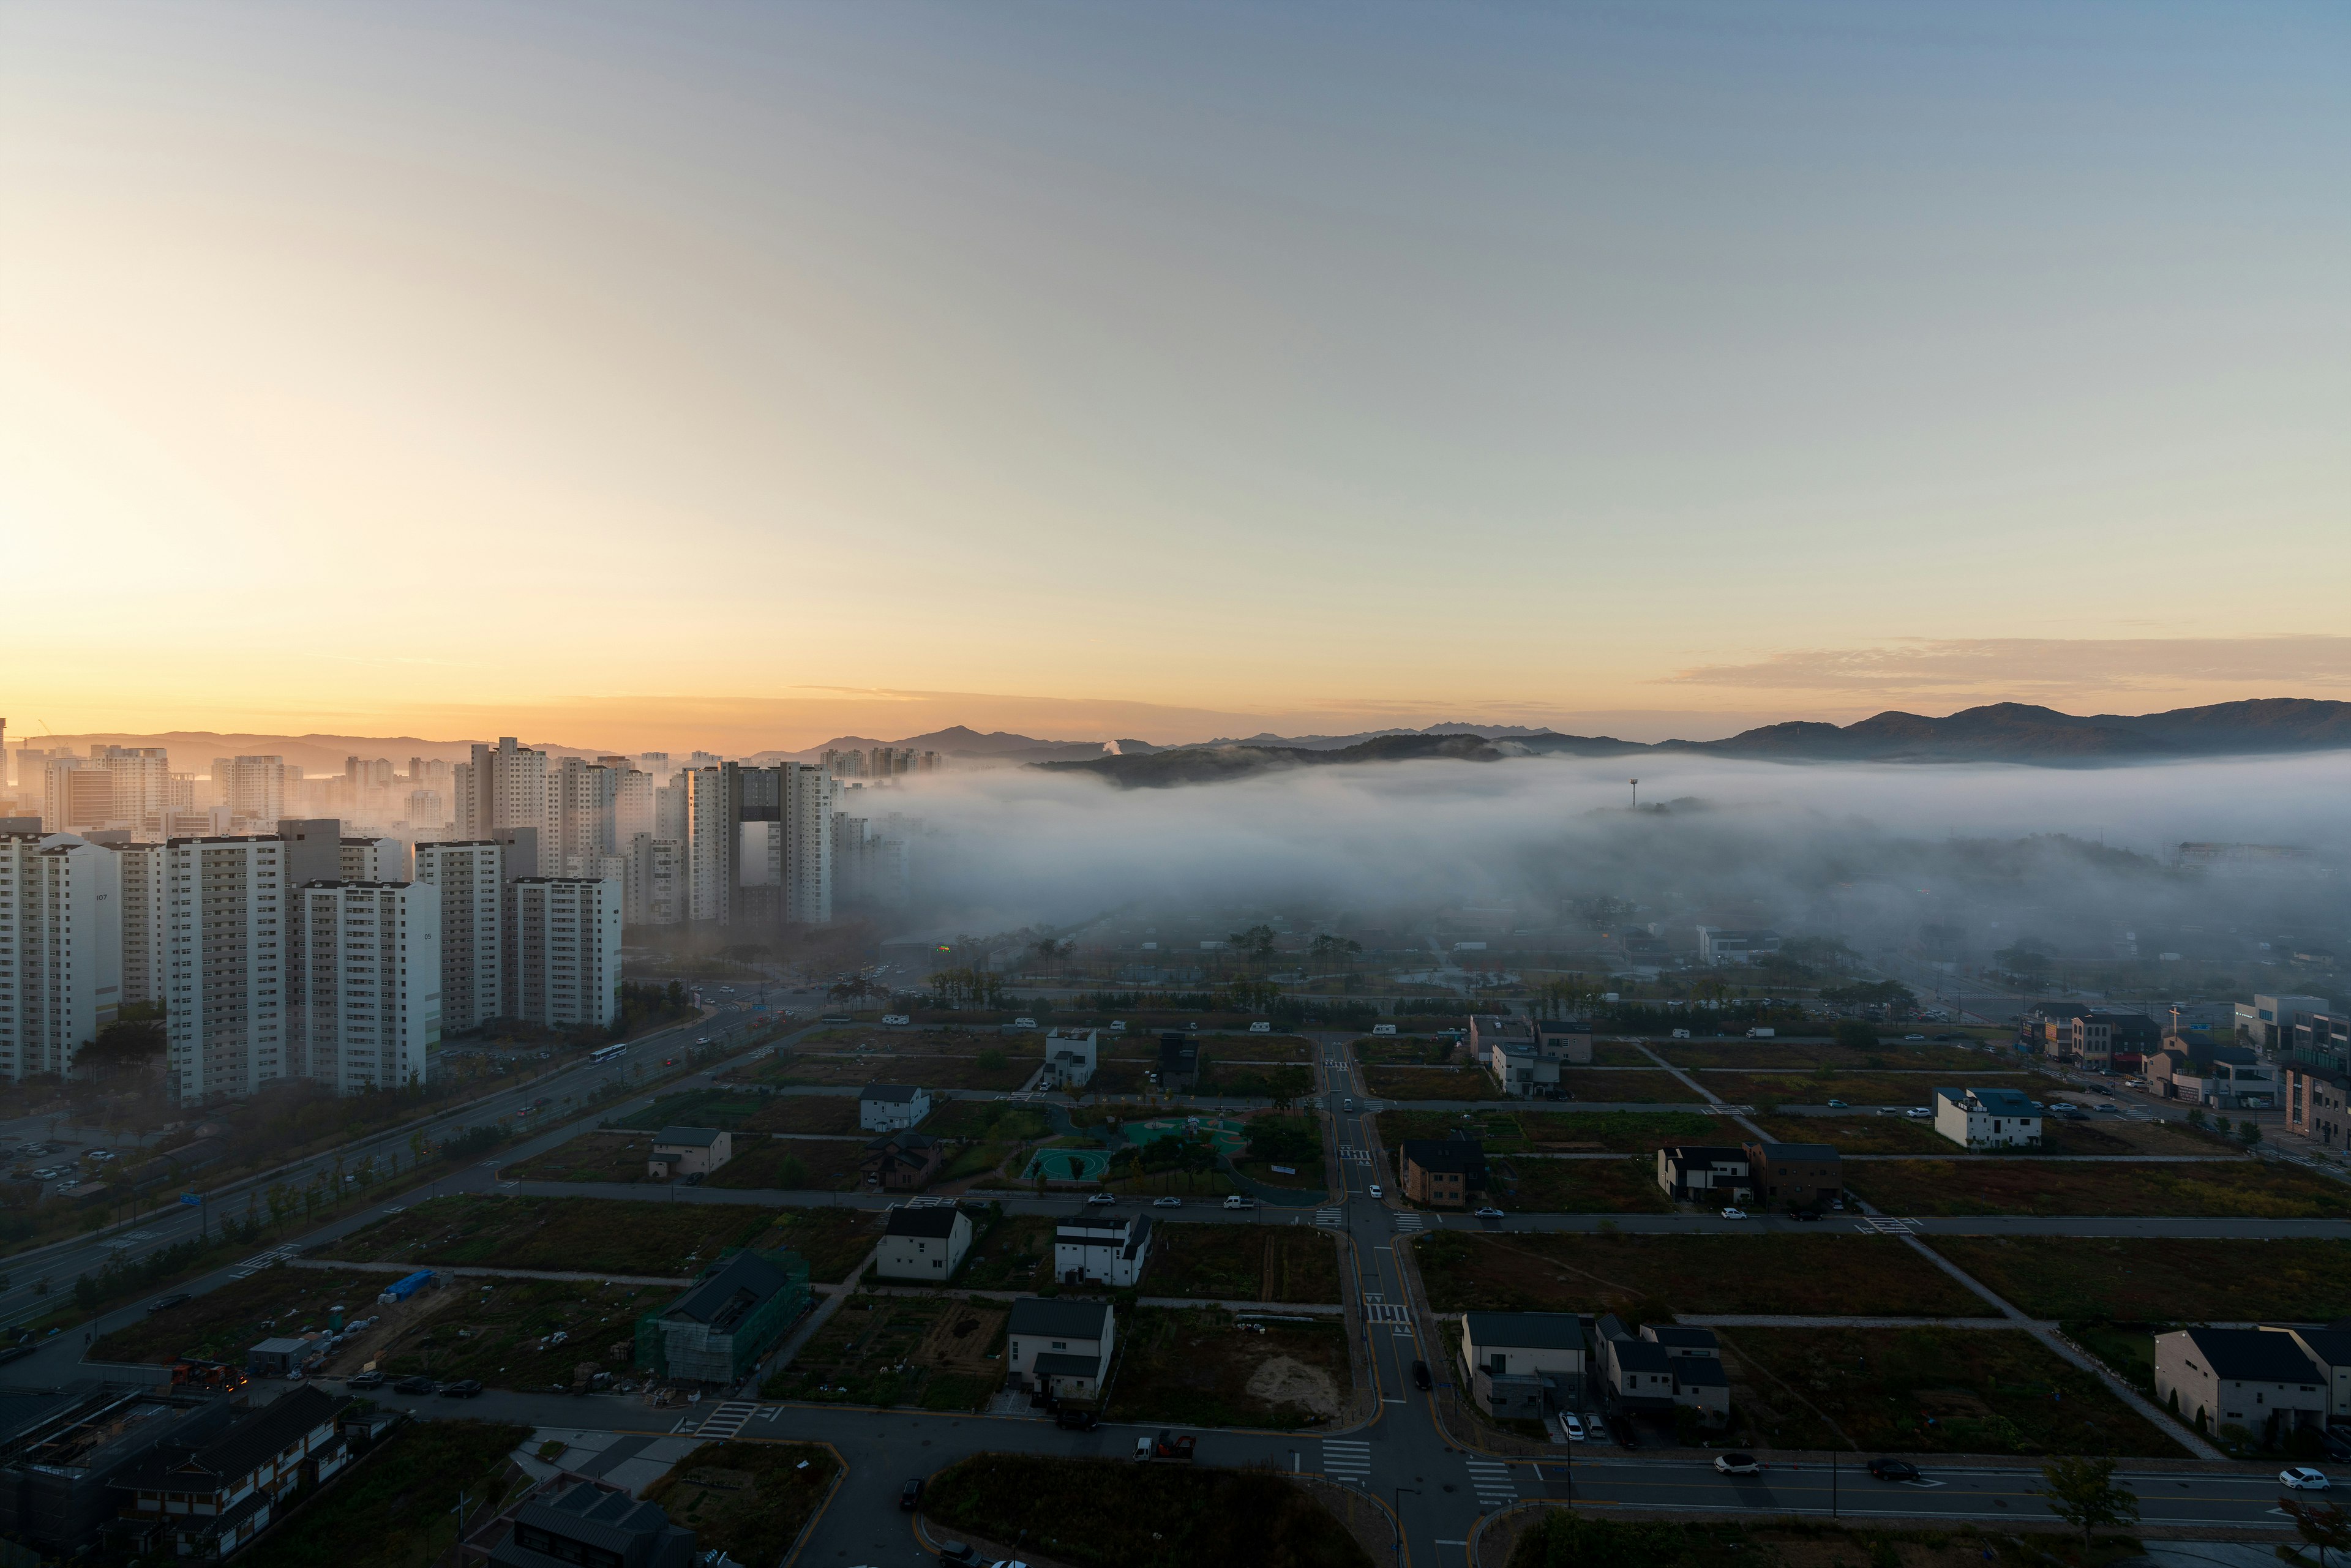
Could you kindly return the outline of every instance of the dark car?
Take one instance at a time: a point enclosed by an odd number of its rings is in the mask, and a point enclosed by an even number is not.
[[[1640,1447],[1638,1434],[1629,1416],[1620,1412],[1613,1415],[1607,1420],[1608,1428],[1620,1447],[1628,1451],[1635,1450]]]
[[[470,1398],[479,1396],[483,1391],[483,1385],[478,1380],[464,1379],[445,1385],[439,1391],[442,1396],[455,1398]]]
[[[1872,1477],[1887,1481],[1909,1481],[1918,1479],[1920,1472],[1913,1464],[1897,1459],[1881,1458],[1869,1462],[1867,1469]]]
[[[1415,1386],[1421,1390],[1429,1390],[1432,1386],[1433,1381],[1429,1367],[1425,1360],[1416,1360],[1413,1363],[1411,1373]]]
[[[899,1506],[902,1511],[912,1511],[919,1507],[925,1483],[921,1478],[907,1479],[902,1489]]]
[[[697,1186],[703,1184],[705,1173],[695,1172],[685,1175],[682,1179],[684,1185],[690,1186]]]
[[[1061,1428],[1085,1431],[1094,1430],[1099,1423],[1099,1412],[1092,1407],[1065,1402],[1055,1410],[1056,1425]]]
[[[427,1395],[438,1392],[439,1384],[430,1376],[417,1375],[403,1378],[394,1385],[395,1392],[409,1395]]]
[[[1818,1222],[1823,1217],[1819,1212],[1811,1210],[1797,1210],[1791,1217],[1798,1222]]]
[[[186,1292],[176,1292],[158,1298],[147,1304],[146,1311],[152,1312],[165,1310],[186,1302],[193,1298]]]
[[[387,1381],[386,1374],[379,1371],[371,1371],[352,1375],[345,1380],[347,1390],[369,1390],[382,1386]]]
[[[961,1568],[977,1564],[982,1561],[974,1548],[965,1543],[955,1542],[941,1542],[938,1548],[938,1559],[942,1563],[955,1564]]]

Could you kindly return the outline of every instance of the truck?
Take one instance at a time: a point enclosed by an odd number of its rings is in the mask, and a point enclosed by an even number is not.
[[[1191,1435],[1179,1435],[1163,1429],[1155,1437],[1137,1437],[1134,1457],[1139,1461],[1164,1459],[1189,1461],[1194,1458],[1196,1438]]]
[[[1750,1027],[1746,1032],[1746,1037],[1750,1039],[1769,1039],[1775,1038],[1776,1030],[1773,1027]]]
[[[1256,1206],[1255,1200],[1240,1194],[1228,1195],[1222,1207],[1228,1210],[1253,1209]]]

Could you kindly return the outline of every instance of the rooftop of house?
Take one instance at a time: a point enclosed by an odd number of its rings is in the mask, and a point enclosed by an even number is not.
[[[1827,1163],[1839,1161],[1838,1150],[1833,1145],[1823,1144],[1774,1143],[1765,1142],[1750,1145],[1760,1151],[1762,1159],[1773,1164],[1794,1163]]]
[[[1684,1165],[1745,1164],[1749,1157],[1745,1147],[1694,1145],[1667,1145],[1659,1152],[1671,1161]]]
[[[958,1216],[957,1210],[946,1207],[915,1209],[894,1207],[890,1212],[884,1229],[884,1235],[929,1239],[947,1239],[952,1237]]]
[[[2257,1330],[2218,1329],[2200,1327],[2182,1331],[2207,1368],[2218,1378],[2233,1381],[2296,1385],[2306,1387],[2316,1385],[2322,1378],[2319,1370],[2290,1335]]]
[[[1478,1140],[1464,1138],[1403,1140],[1398,1148],[1403,1163],[1433,1173],[1456,1174],[1466,1176],[1482,1176],[1485,1170],[1485,1160],[1481,1145]]]
[[[1105,1336],[1112,1310],[1109,1301],[1071,1298],[1052,1299],[1024,1297],[1013,1301],[1008,1329],[1009,1334],[1070,1340],[1100,1340]]]
[[[791,1285],[790,1276],[779,1266],[754,1251],[738,1252],[685,1291],[661,1315],[665,1319],[682,1319],[702,1323],[715,1332],[730,1332],[756,1309]]]
[[[1642,1336],[1669,1349],[1699,1350],[1719,1352],[1719,1341],[1714,1331],[1706,1328],[1645,1324],[1641,1332]]]
[[[2039,1117],[2042,1110],[2020,1091],[2004,1088],[1937,1088],[1933,1092],[1938,1099],[1947,1100],[1964,1109],[2001,1117]]]
[[[1580,1316],[1567,1312],[1471,1312],[1464,1315],[1468,1341],[1482,1349],[1507,1348],[1553,1350],[1583,1350],[1589,1343]]]
[[[695,1147],[706,1148],[714,1145],[724,1134],[720,1129],[678,1125],[664,1128],[653,1140],[653,1147]]]

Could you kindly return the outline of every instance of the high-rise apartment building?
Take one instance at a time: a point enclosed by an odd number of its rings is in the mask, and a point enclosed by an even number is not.
[[[576,758],[565,758],[550,771],[551,811],[559,837],[555,861],[566,875],[587,874],[568,868],[619,853],[616,834],[616,806],[622,768]]]
[[[851,811],[836,810],[832,817],[832,873],[835,907],[864,911],[887,911],[904,908],[911,897],[910,846],[906,837]]]
[[[289,885],[299,887],[316,882],[360,881],[390,883],[410,881],[408,846],[395,838],[346,835],[340,818],[291,819],[277,822],[277,835],[286,841],[285,867]]]
[[[165,848],[165,1001],[170,1067],[184,1102],[247,1095],[289,1072],[284,1009],[286,920],[291,917],[283,841],[274,835],[172,840]]]
[[[279,756],[259,756],[214,759],[212,778],[217,803],[227,808],[234,824],[266,830],[287,813],[287,768]]]
[[[345,1094],[423,1083],[431,1048],[441,1033],[439,890],[418,883],[354,881],[312,883],[295,891],[287,943],[287,1017],[290,1052],[304,1074]]]
[[[165,962],[166,848],[162,842],[131,842],[114,849],[118,866],[121,981],[120,1002],[123,1007],[164,1001]]]
[[[442,795],[438,790],[427,789],[411,789],[404,796],[401,820],[413,831],[422,832],[436,832],[444,830],[447,822]]]
[[[729,809],[726,775],[720,768],[686,768],[679,776],[684,807],[683,840],[686,862],[687,914],[691,922],[731,924],[738,843],[737,821]]]
[[[35,1074],[70,1072],[76,1054],[116,1012],[120,992],[120,925],[115,915],[120,889],[115,852],[68,835],[0,834],[0,1076],[16,1082]]]
[[[623,853],[637,834],[655,831],[654,777],[629,766],[625,758],[604,758],[601,763],[612,768],[615,781],[613,788],[611,844],[613,851]]]
[[[436,890],[440,949],[441,1030],[453,1035],[475,1029],[493,1019],[510,1015],[503,994],[504,846],[489,841],[420,843],[415,850],[415,881]]]
[[[455,831],[463,840],[495,838],[500,829],[533,829],[533,851],[539,856],[559,858],[561,839],[549,785],[549,758],[545,752],[523,747],[511,737],[501,737],[495,747],[475,743],[471,760],[455,768]],[[529,865],[509,865],[510,874],[537,874],[545,861],[534,860]]]
[[[113,810],[113,788],[110,774],[90,759],[67,755],[51,758],[44,767],[41,816],[45,829],[53,833],[103,828],[111,821]]]
[[[719,768],[690,769],[684,773],[686,898],[689,920],[750,928],[768,928],[784,924],[824,924],[831,919],[831,778],[821,768],[789,761],[767,768],[727,763]]]
[[[675,925],[684,920],[683,846],[678,840],[641,832],[631,837],[623,874],[623,924],[631,926]]]
[[[618,1016],[622,888],[618,881],[526,876],[506,883],[504,984],[512,1015],[549,1028],[609,1028]]]

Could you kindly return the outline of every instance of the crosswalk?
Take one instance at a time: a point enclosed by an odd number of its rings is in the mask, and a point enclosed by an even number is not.
[[[1519,1495],[1513,1467],[1499,1461],[1472,1458],[1466,1461],[1470,1484],[1479,1502],[1488,1507],[1499,1507],[1516,1500]]]
[[[1323,1474],[1341,1482],[1359,1485],[1368,1483],[1371,1474],[1370,1445],[1368,1441],[1354,1440],[1323,1439],[1322,1465]]]
[[[1920,1228],[1917,1219],[1878,1215],[1865,1216],[1866,1225],[1873,1230],[1884,1234],[1906,1234],[1917,1232]]]
[[[240,1280],[248,1278],[285,1259],[295,1256],[299,1250],[298,1245],[287,1244],[274,1249],[237,1264],[232,1272],[231,1278]]]
[[[1351,1145],[1341,1145],[1339,1150],[1340,1157],[1345,1161],[1367,1165],[1372,1163],[1373,1157],[1370,1150],[1365,1147]]]
[[[1420,1231],[1423,1228],[1423,1218],[1417,1211],[1397,1211],[1395,1218],[1395,1224],[1396,1231],[1408,1233]]]
[[[1343,1213],[1338,1207],[1325,1207],[1316,1210],[1314,1218],[1314,1224],[1337,1227],[1343,1224]]]
[[[730,1401],[721,1405],[703,1420],[695,1434],[706,1439],[725,1441],[738,1435],[745,1424],[759,1412],[760,1406],[755,1402]]]

